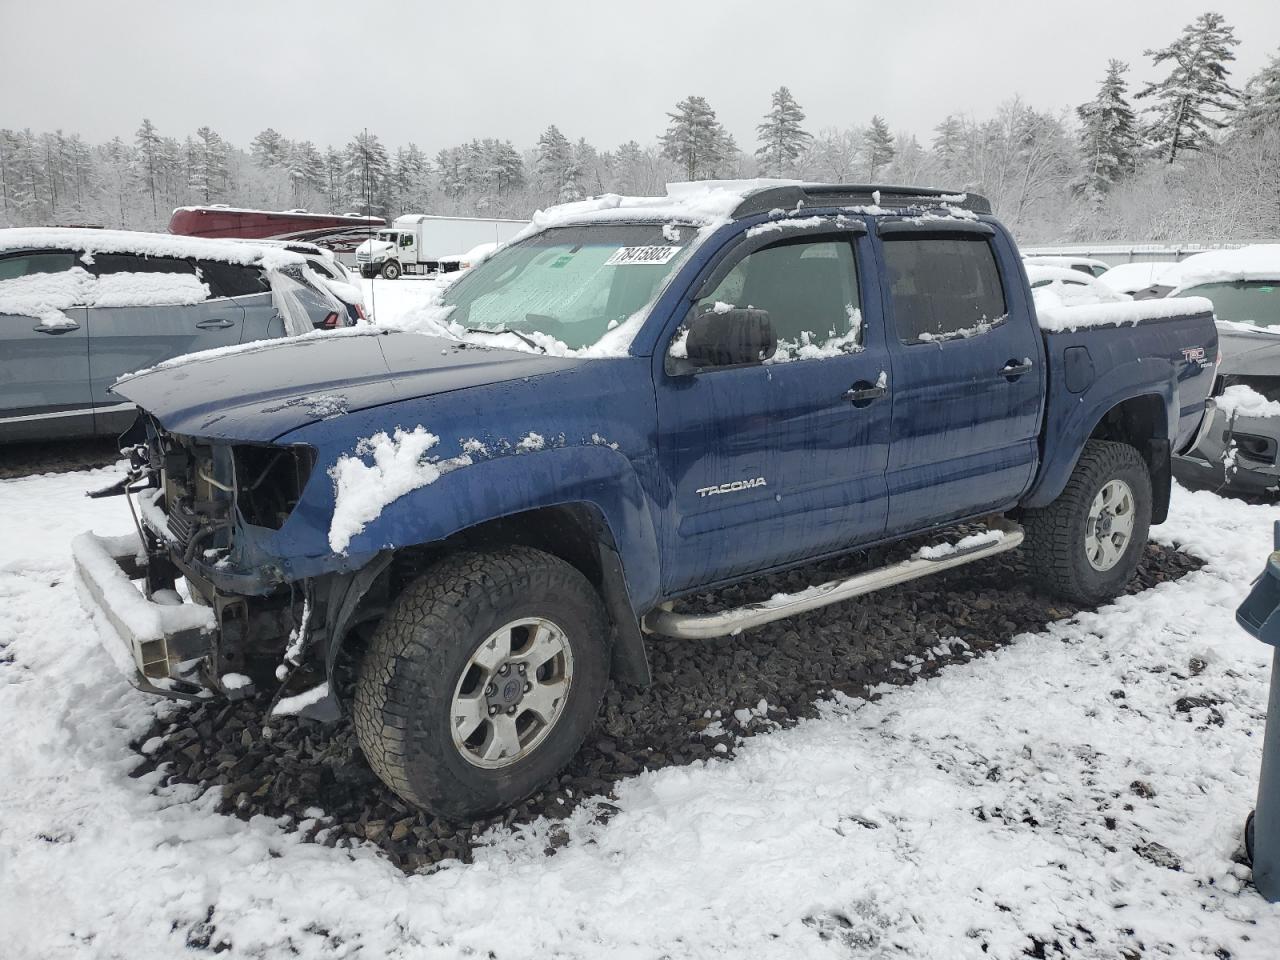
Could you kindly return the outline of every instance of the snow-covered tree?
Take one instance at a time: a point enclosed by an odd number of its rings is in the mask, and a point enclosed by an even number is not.
[[[690,95],[678,103],[674,112],[668,113],[670,124],[660,139],[663,155],[680,166],[688,181],[714,177],[736,150],[736,143],[717,119],[715,112],[703,97]]]
[[[869,182],[875,182],[877,171],[886,166],[895,158],[895,139],[886,121],[880,115],[874,115],[865,134],[865,152]]]
[[[943,170],[949,172],[956,164],[964,148],[965,123],[958,117],[950,114],[934,128],[934,137],[931,143],[933,153]]]
[[[188,138],[188,182],[201,202],[208,203],[223,196],[227,183],[227,149],[220,135],[207,126],[197,128],[195,140]]]
[[[841,129],[829,127],[821,130],[810,144],[805,154],[801,159],[800,168],[804,176],[827,182],[847,183],[858,178],[856,172],[860,163],[865,132],[858,128]]]
[[[1161,80],[1149,83],[1135,95],[1139,99],[1153,98],[1153,104],[1145,110],[1152,118],[1143,132],[1156,153],[1171,164],[1182,151],[1199,150],[1211,143],[1213,132],[1227,125],[1222,115],[1235,107],[1240,93],[1228,82],[1229,70],[1226,64],[1236,58],[1232,48],[1239,43],[1232,28],[1219,13],[1207,12],[1185,27],[1180,37],[1167,47],[1143,52],[1158,66],[1167,62],[1171,64],[1170,73]]]
[[[145,117],[135,136],[135,146],[137,161],[135,176],[142,187],[150,197],[153,217],[158,217],[159,213],[158,195],[161,165],[162,139],[153,123]]]
[[[1250,78],[1244,88],[1241,105],[1232,118],[1233,131],[1252,136],[1268,133],[1280,133],[1280,53],[1270,56],[1268,64]]]
[[[1126,98],[1127,86],[1124,77],[1129,65],[1113,58],[1108,64],[1106,74],[1094,99],[1077,107],[1076,113],[1080,121],[1079,146],[1084,168],[1075,185],[1076,190],[1093,194],[1105,193],[1124,177],[1134,172],[1139,144],[1135,115]]]
[[[343,158],[343,168],[347,194],[355,202],[362,212],[368,215],[384,216],[388,213],[391,165],[385,148],[378,137],[366,130],[356,135],[346,146]]]
[[[577,170],[571,143],[553,123],[540,136],[537,143],[536,172],[540,189],[549,198],[556,201],[577,199],[581,196],[575,180]]]
[[[812,139],[812,135],[803,129],[805,114],[786,86],[781,86],[773,93],[771,110],[757,127],[759,147],[755,152],[760,164],[760,172],[765,175],[778,177],[794,175],[797,162]]]
[[[288,141],[278,132],[272,128],[268,127],[257,135],[250,143],[250,152],[256,164],[263,168],[273,168],[285,166],[290,152]]]
[[[308,140],[293,145],[285,161],[295,206],[302,204],[308,195],[324,195],[326,183],[324,159],[315,144]]]

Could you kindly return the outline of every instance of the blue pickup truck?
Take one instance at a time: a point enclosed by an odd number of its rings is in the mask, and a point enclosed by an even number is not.
[[[1090,605],[1120,593],[1169,504],[1171,455],[1193,443],[1215,375],[1216,331],[1207,302],[1107,305],[1038,319],[1016,246],[982,197],[915,188],[749,182],[686,186],[658,199],[605,197],[540,213],[524,236],[475,267],[397,330],[363,328],[189,358],[123,379],[113,389],[141,410],[124,442],[134,468],[113,491],[131,497],[140,531],[122,539],[83,534],[73,546],[85,602],[136,685],[153,693],[197,699],[272,692],[270,711],[333,720],[349,702],[359,739],[374,771],[407,802],[452,816],[492,811],[530,794],[567,764],[593,723],[609,677],[647,682],[646,638],[719,636],[1022,546],[1030,573],[1052,591]],[[682,595],[937,529],[937,542],[898,562],[742,608],[703,614],[681,611]],[[962,522],[967,533],[946,539],[941,530]]]

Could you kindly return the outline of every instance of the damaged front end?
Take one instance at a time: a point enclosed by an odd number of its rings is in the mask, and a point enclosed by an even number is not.
[[[296,713],[324,721],[341,715],[332,681],[335,655],[344,636],[358,621],[377,616],[384,605],[371,591],[390,558],[378,556],[358,570],[341,570],[298,577],[272,549],[273,541],[296,507],[316,462],[310,447],[214,442],[170,434],[145,415],[124,438],[132,469],[123,481],[95,495],[125,495],[135,520],[136,534],[112,539],[86,532],[74,541],[73,550],[82,598],[102,629],[105,641],[120,641],[112,656],[140,690],[181,699],[245,698],[261,690],[272,690],[271,714]]]

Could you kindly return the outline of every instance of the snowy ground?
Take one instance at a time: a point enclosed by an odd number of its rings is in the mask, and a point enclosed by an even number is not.
[[[87,501],[80,492],[118,475],[108,469],[0,482],[0,729],[0,954],[20,960],[69,956],[161,958],[224,946],[234,956],[676,957],[1023,957],[1280,957],[1280,906],[1268,906],[1244,882],[1248,871],[1231,861],[1256,787],[1268,663],[1267,649],[1235,628],[1232,611],[1268,553],[1273,510],[1177,490],[1171,521],[1158,532],[1209,561],[1198,573],[1017,641],[1000,652],[867,702],[846,700],[790,730],[749,738],[733,760],[649,772],[622,783],[607,823],[588,802],[569,819],[567,842],[548,858],[549,824],[496,832],[470,865],[453,863],[430,875],[406,877],[368,846],[345,851],[305,842],[285,823],[218,816],[215,796],[176,786],[152,793],[160,774],[129,778],[138,757],[129,745],[166,706],[135,692],[117,675],[74,595],[67,544],[75,532],[124,533],[131,524],[119,500]]]
[[[403,277],[396,280],[374,279],[361,279],[365,304],[371,311],[375,321],[380,324],[391,325],[413,309],[426,303],[443,287],[457,277],[456,273],[445,278]]]

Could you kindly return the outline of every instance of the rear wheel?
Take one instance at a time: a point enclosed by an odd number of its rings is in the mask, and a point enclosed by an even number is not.
[[[522,546],[494,552],[458,554],[444,561],[407,587],[383,619],[364,656],[356,689],[354,726],[373,771],[397,794],[414,805],[453,817],[472,817],[517,803],[559,772],[574,755],[594,721],[606,684],[608,623],[597,592],[579,571],[556,557]]]
[[[1133,446],[1111,441],[1089,440],[1062,494],[1046,508],[1026,511],[1021,520],[1026,530],[1025,553],[1033,575],[1049,590],[1074,601],[1092,606],[1121,594],[1140,562],[1148,537],[1152,499],[1150,475],[1145,461]]]
[[[390,280],[398,279],[401,274],[401,267],[396,261],[389,261],[383,267],[381,273],[383,278]]]

